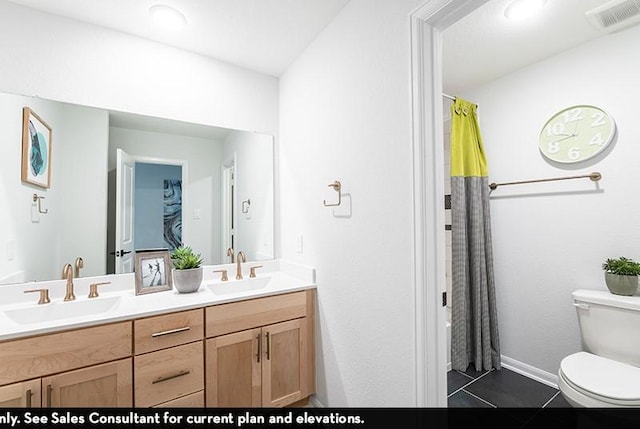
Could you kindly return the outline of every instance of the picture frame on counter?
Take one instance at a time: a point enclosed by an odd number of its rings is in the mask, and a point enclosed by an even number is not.
[[[173,289],[172,281],[170,252],[166,249],[140,249],[135,252],[134,268],[136,295],[165,291]]]

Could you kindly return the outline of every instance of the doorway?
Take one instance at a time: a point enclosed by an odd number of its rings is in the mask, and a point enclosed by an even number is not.
[[[489,0],[428,0],[411,14],[411,69],[414,178],[415,296],[416,332],[416,370],[417,382],[416,401],[418,407],[447,407],[447,385],[446,372],[447,366],[445,236],[444,181],[443,114],[442,91],[442,31],[452,24],[481,6]]]
[[[107,274],[133,273],[135,249],[164,248],[171,250],[180,245],[185,232],[183,223],[185,207],[185,197],[188,193],[188,169],[186,160],[165,159],[128,154],[121,149],[117,149],[117,164],[115,170],[109,172],[108,198],[107,259]]]

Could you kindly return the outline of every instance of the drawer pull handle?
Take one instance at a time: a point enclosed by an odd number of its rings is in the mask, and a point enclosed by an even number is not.
[[[165,377],[161,377],[153,381],[152,384],[156,384],[183,376],[190,374],[190,370],[186,370],[180,372],[176,374],[170,375]]]
[[[32,406],[32,394],[33,396],[31,389],[28,389],[26,392],[26,406],[27,408],[31,408]]]
[[[190,330],[190,326],[185,326],[187,327],[178,328],[170,330],[154,333],[150,336],[154,337],[158,337],[173,334],[182,332]]]

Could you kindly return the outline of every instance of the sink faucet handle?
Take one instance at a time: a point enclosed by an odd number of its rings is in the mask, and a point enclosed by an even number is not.
[[[221,281],[228,281],[228,276],[227,271],[226,269],[223,269],[219,270],[214,270],[213,273],[222,273],[221,277]]]
[[[103,285],[109,284],[112,282],[100,282],[98,283],[94,283],[90,284],[90,291],[88,297],[89,298],[94,298],[99,296],[98,290],[98,286]]]
[[[258,268],[262,268],[264,266],[262,265],[258,265],[250,267],[250,273],[249,277],[251,278],[255,278],[256,276],[256,272],[254,271]]]
[[[26,293],[39,292],[40,294],[39,300],[37,304],[43,304],[50,303],[49,292],[49,290],[45,288],[41,289],[37,289],[25,290],[24,293]]]

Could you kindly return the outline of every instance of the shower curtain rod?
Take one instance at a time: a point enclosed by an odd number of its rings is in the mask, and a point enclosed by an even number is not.
[[[542,179],[538,179],[522,181],[501,183],[492,183],[488,185],[491,190],[495,190],[498,186],[502,186],[518,184],[522,184],[542,182],[555,181],[583,178],[590,178],[590,180],[596,182],[600,180],[602,176],[600,172],[594,172],[588,175],[573,176],[552,178]]]

